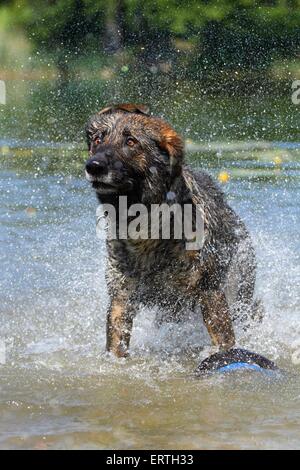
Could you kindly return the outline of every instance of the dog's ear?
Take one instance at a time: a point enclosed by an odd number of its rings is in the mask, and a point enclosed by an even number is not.
[[[160,149],[168,155],[170,164],[170,171],[172,178],[175,178],[181,174],[182,167],[184,156],[184,144],[182,138],[176,133],[174,129],[166,125],[162,127],[160,140],[158,143]]]
[[[118,104],[109,106],[101,110],[98,114],[110,114],[117,111],[121,111],[131,113],[135,113],[140,114],[149,115],[150,111],[149,107],[148,106],[143,104],[124,103],[122,104]]]

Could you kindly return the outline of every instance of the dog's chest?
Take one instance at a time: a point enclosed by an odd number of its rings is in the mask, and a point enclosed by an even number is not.
[[[200,282],[203,273],[198,252],[189,252],[184,249],[180,243],[164,242],[157,240],[146,240],[142,242],[123,242],[118,248],[115,259],[125,277],[136,279],[136,292],[142,299],[147,302],[152,299],[159,299],[162,301],[167,298],[178,296],[180,293],[185,296],[193,291]]]

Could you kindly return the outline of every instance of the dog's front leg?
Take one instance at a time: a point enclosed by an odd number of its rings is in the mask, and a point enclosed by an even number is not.
[[[235,337],[229,309],[225,295],[221,290],[214,290],[205,292],[201,297],[201,307],[204,321],[213,344],[221,349],[228,349],[234,346],[235,342]]]
[[[118,357],[127,357],[132,328],[133,318],[133,309],[128,300],[127,295],[117,295],[112,298],[107,316],[107,340],[106,347],[107,351],[114,353]]]

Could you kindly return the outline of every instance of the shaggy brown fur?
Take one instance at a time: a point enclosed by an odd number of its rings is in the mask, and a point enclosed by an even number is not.
[[[204,245],[200,250],[190,251],[185,250],[185,241],[172,238],[168,240],[119,239],[107,241],[108,254],[107,277],[110,302],[107,318],[107,349],[120,357],[128,354],[133,319],[140,304],[159,305],[167,318],[179,319],[185,309],[200,306],[204,321],[213,344],[222,349],[231,348],[235,343],[233,320],[237,314],[253,315],[257,305],[253,300],[255,277],[255,255],[249,235],[243,223],[226,202],[220,190],[207,173],[191,171],[184,163],[184,145],[182,139],[169,124],[157,117],[150,116],[144,105],[123,104],[106,108],[90,118],[86,129],[90,158],[86,164],[86,176],[95,189],[100,202],[113,204],[118,211],[119,195],[127,195],[128,204],[142,203],[148,206],[165,202],[170,191],[174,196],[174,202],[181,205],[189,203],[200,208],[204,216]]]

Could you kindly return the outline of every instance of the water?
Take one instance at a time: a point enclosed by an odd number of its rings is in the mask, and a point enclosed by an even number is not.
[[[194,166],[206,168],[217,176],[220,170],[229,171],[231,178],[224,188],[230,203],[244,219],[252,234],[258,257],[258,274],[257,291],[264,301],[267,313],[261,325],[254,325],[245,333],[237,326],[238,344],[266,355],[289,372],[283,379],[273,381],[250,372],[231,376],[217,376],[205,379],[194,379],[192,373],[199,361],[210,353],[209,339],[200,319],[195,317],[182,326],[169,324],[157,330],[153,322],[155,312],[145,309],[140,312],[134,324],[131,359],[117,360],[105,354],[105,315],[107,299],[104,277],[105,249],[103,241],[96,239],[95,222],[96,198],[80,172],[85,156],[80,152],[72,159],[73,149],[21,148],[12,143],[7,119],[11,117],[9,109],[1,137],[3,137],[0,178],[0,302],[1,308],[0,337],[6,350],[6,363],[0,366],[0,448],[30,448],[41,449],[64,448],[161,448],[165,449],[300,448],[300,367],[297,360],[300,347],[300,284],[299,149],[274,144],[275,149],[234,151],[229,150],[212,155],[189,155]],[[24,140],[25,126],[20,125],[14,138]],[[282,141],[290,141],[290,127],[285,131],[280,127]],[[53,132],[48,124],[41,131],[43,138]],[[279,122],[285,122],[286,116],[283,110]],[[36,123],[33,134],[37,138],[38,128]],[[279,140],[276,131],[272,141]]]

